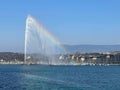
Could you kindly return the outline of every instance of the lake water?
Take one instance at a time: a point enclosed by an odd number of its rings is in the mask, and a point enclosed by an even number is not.
[[[0,65],[0,90],[120,90],[120,66],[53,66],[35,65],[13,65]]]

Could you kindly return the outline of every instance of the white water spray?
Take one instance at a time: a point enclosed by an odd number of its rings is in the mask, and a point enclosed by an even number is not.
[[[56,45],[59,44],[60,44],[60,43],[56,41],[56,42],[55,44],[53,39],[51,39],[52,35],[51,37],[50,35],[35,19],[30,16],[28,16],[26,20],[26,24],[25,39],[25,54],[24,63],[27,64],[33,63],[34,64],[47,64],[56,65],[65,64],[65,62],[64,61],[60,61],[57,57],[56,59],[56,47],[60,45]]]

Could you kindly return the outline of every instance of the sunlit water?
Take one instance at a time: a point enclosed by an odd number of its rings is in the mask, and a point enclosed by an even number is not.
[[[25,66],[23,65],[1,65],[0,68],[0,90],[120,90],[120,66],[50,66],[32,65]]]

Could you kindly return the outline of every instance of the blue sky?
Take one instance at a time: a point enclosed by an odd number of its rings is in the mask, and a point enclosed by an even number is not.
[[[56,37],[58,38],[61,43],[73,45],[74,44],[108,44],[106,45],[113,44],[120,44],[120,4],[120,0],[1,0],[0,3],[0,51],[20,51],[20,52],[24,50],[24,42],[25,22],[26,18],[29,14],[36,18],[39,22],[43,24],[44,27]]]

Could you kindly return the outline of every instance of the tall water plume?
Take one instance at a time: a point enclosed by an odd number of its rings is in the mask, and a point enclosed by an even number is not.
[[[62,50],[60,51],[65,52],[65,50],[57,39],[52,36],[54,35],[51,35],[48,31],[44,29],[42,25],[37,22],[33,17],[29,16],[28,16],[26,20],[26,24],[25,39],[25,56],[24,61],[26,64],[29,63],[45,64],[49,64],[56,65],[65,63],[64,61],[60,61],[56,56],[56,52]]]

